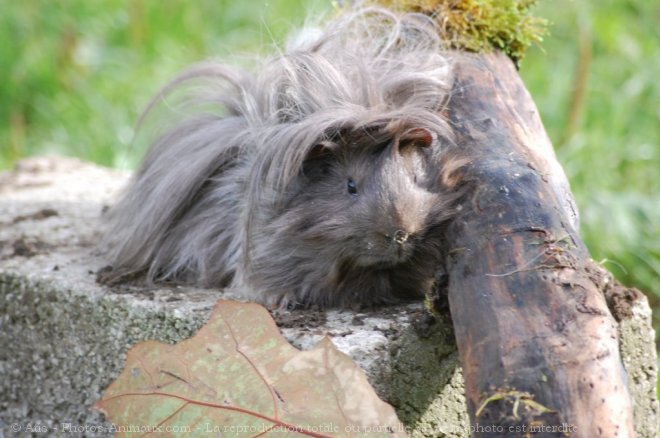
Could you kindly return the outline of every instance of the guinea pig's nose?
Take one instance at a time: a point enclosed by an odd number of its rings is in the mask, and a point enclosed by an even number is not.
[[[398,244],[402,244],[406,242],[410,235],[406,232],[402,230],[397,230],[393,235],[393,240]]]

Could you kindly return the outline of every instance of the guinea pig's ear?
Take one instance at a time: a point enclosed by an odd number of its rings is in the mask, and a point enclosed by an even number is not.
[[[313,146],[307,153],[302,164],[302,173],[307,177],[313,179],[321,179],[329,174],[335,154],[336,144],[330,141],[321,141]]]
[[[329,141],[325,140],[327,141],[322,141],[314,145],[308,152],[306,156],[304,161],[309,161],[320,160],[328,158],[334,155],[334,151],[338,146],[333,142]]]
[[[435,140],[435,136],[429,129],[421,127],[414,127],[416,128],[411,128],[403,132],[399,138],[399,149],[402,153],[406,148],[416,147],[427,148],[431,147]]]

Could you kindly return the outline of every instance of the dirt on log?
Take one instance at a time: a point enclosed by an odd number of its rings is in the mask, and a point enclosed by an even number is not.
[[[448,262],[450,307],[465,380],[471,426],[475,436],[594,437],[633,437],[632,404],[620,355],[616,322],[609,311],[604,295],[589,273],[591,261],[587,250],[579,236],[577,214],[564,172],[558,163],[535,106],[511,61],[502,54],[486,55],[457,55],[454,84],[448,114],[460,148],[470,161],[454,183],[469,187],[470,194],[448,232],[451,253]]]

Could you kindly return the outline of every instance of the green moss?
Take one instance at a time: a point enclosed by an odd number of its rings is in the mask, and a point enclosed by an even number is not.
[[[442,38],[449,42],[452,48],[476,52],[487,52],[495,48],[503,51],[516,62],[522,59],[525,51],[532,43],[540,43],[546,31],[547,21],[541,18],[533,16],[529,11],[537,0],[371,0],[372,3],[406,11],[420,12],[434,17],[440,27]]]

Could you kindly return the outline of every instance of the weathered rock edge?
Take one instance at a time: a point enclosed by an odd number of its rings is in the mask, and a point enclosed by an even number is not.
[[[213,306],[223,295],[219,291],[177,287],[150,288],[127,285],[112,288],[97,285],[95,272],[107,263],[97,251],[101,211],[127,179],[125,175],[72,159],[56,158],[37,158],[23,161],[15,171],[0,175],[0,346],[0,429],[13,436],[12,427],[42,426],[48,435],[72,435],[66,430],[74,430],[78,436],[110,436],[110,425],[91,406],[122,369],[128,348],[139,341],[153,339],[173,343],[191,336],[207,319]],[[286,338],[295,346],[306,349],[328,334],[336,345],[360,364],[381,397],[395,406],[401,419],[410,427],[412,436],[464,436],[467,432],[467,417],[457,355],[450,324],[439,320],[430,325],[420,303],[368,312],[320,311],[275,312],[274,316]]]
[[[90,408],[123,367],[126,351],[135,343],[149,338],[173,343],[191,336],[206,320],[214,303],[222,296],[218,291],[189,288],[99,287],[94,274],[105,262],[96,250],[102,206],[113,198],[126,179],[126,175],[72,159],[56,158],[35,158],[20,163],[16,170],[0,175],[0,352],[0,430],[12,437],[17,424],[22,430],[16,435],[27,436],[26,427],[40,425],[47,429],[49,436],[90,436],[110,436],[109,426],[98,412]],[[451,327],[445,320],[429,325],[419,304],[361,313],[347,311],[309,312],[280,312],[274,315],[285,336],[296,346],[307,349],[327,333],[336,345],[359,363],[382,398],[393,404],[414,437],[469,436],[462,381]],[[657,370],[650,310],[644,296],[632,290],[618,287],[610,277],[602,275],[603,287],[617,321],[622,341],[621,350],[635,404],[635,426],[638,437],[656,437],[658,421],[658,407],[655,392]]]

